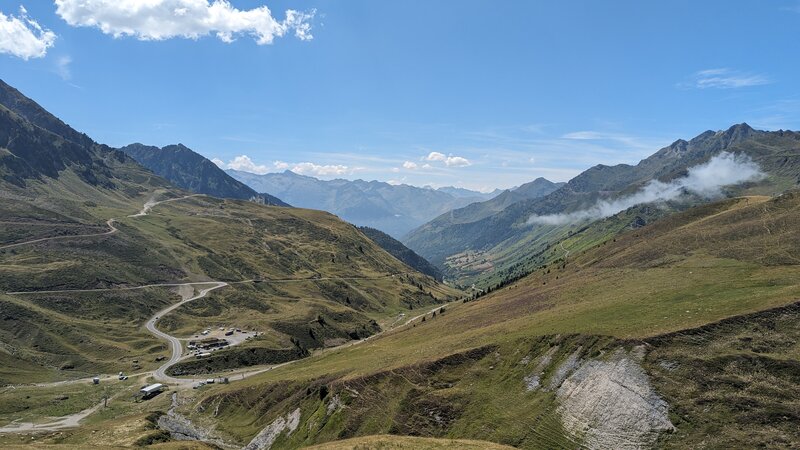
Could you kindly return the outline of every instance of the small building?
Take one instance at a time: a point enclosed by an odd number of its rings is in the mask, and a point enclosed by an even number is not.
[[[160,383],[156,383],[144,387],[140,389],[139,393],[141,397],[146,399],[154,396],[160,393],[164,390],[164,385]]]

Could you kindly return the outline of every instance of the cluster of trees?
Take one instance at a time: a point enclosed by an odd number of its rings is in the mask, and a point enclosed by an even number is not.
[[[543,265],[531,270],[518,272],[507,276],[493,285],[491,285],[484,289],[477,290],[470,296],[462,298],[462,302],[465,303],[476,300],[492,292],[499,290],[528,276],[540,270],[541,270],[543,275],[552,273],[549,265]],[[553,263],[556,264],[556,268],[562,270],[566,268],[567,264],[565,260],[559,259]],[[557,275],[555,279],[559,279]]]
[[[435,319],[437,317],[437,313],[438,311],[439,315],[443,315],[445,313],[446,309],[444,306],[440,308],[439,309],[432,312],[431,319]],[[427,316],[423,316],[421,320],[421,322],[426,322],[426,320]]]

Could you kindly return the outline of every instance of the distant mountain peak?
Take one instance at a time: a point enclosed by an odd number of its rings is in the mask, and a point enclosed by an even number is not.
[[[231,198],[248,200],[255,199],[263,199],[265,204],[280,206],[289,206],[281,200],[266,194],[261,194],[232,177],[211,161],[182,144],[169,145],[162,148],[135,143],[120,149],[155,173],[164,177],[179,187],[195,192],[222,198]]]
[[[742,131],[746,132],[755,131],[750,125],[745,122],[741,122],[743,123],[732,125],[727,131],[730,132],[742,132]]]

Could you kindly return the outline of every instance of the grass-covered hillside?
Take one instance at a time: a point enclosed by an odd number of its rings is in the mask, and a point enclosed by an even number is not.
[[[326,213],[290,208],[274,208],[248,202],[220,200],[209,197],[192,197],[155,206],[147,216],[121,217],[113,225],[120,231],[107,235],[49,240],[1,250],[0,285],[3,292],[23,292],[2,297],[3,311],[10,311],[0,327],[8,336],[18,358],[51,369],[40,373],[82,375],[98,369],[106,370],[124,354],[145,357],[163,350],[161,343],[138,327],[157,310],[177,300],[177,296],[158,288],[124,292],[118,289],[150,284],[213,280],[228,282],[232,285],[164,319],[163,326],[186,336],[223,323],[264,332],[263,344],[274,349],[292,348],[297,344],[306,349],[329,346],[374,334],[381,329],[377,321],[389,315],[455,298],[456,292],[419,273],[392,257],[353,227]],[[126,352],[104,351],[89,341],[94,337],[119,341],[139,339],[135,349]],[[109,289],[97,292],[37,293],[41,291]],[[132,295],[145,297],[134,303],[118,304]],[[94,357],[96,364],[85,360],[95,348],[100,353]],[[107,322],[105,328],[97,323],[97,317]],[[114,336],[104,335],[113,328]],[[74,328],[77,334],[65,333]]]
[[[245,327],[260,334],[245,346],[259,357],[227,357],[226,364],[212,363],[214,371],[273,362],[275,354],[301,356],[316,348],[328,347],[369,336],[394,323],[402,312],[452,299],[460,293],[401,263],[349,224],[326,212],[276,207],[243,200],[226,200],[191,194],[173,186],[121,152],[107,148],[80,134],[6,84],[0,84],[0,141],[6,144],[0,150],[0,357],[0,385],[87,376],[99,372],[151,370],[168,353],[165,344],[143,329],[144,322],[158,311],[180,300],[178,289],[160,284],[212,281],[229,283],[224,289],[162,319],[160,325],[188,338],[206,328]]]
[[[528,222],[532,216],[566,213],[584,210],[602,201],[608,201],[631,195],[653,180],[667,182],[686,176],[688,169],[704,163],[723,152],[749,157],[766,176],[759,180],[724,189],[726,195],[772,195],[797,186],[800,176],[800,134],[789,131],[770,132],[754,130],[746,124],[740,124],[723,131],[707,131],[688,141],[678,140],[635,165],[595,166],[582,173],[557,190],[543,197],[517,201],[490,215],[477,215],[475,219],[450,221],[437,220],[417,229],[404,239],[405,244],[445,271],[446,278],[458,281],[461,285],[469,285],[476,281],[485,286],[487,278],[493,278],[492,283],[511,272],[544,247],[555,245],[562,236],[588,224],[585,220],[576,227],[569,225],[551,225]],[[657,215],[684,209],[709,199],[689,195],[684,202],[675,202],[663,211],[653,211]],[[640,217],[645,223],[649,217],[645,215]]]
[[[368,227],[359,227],[359,230],[374,242],[401,261],[418,271],[434,278],[440,281],[442,280],[442,274],[436,267],[397,240],[382,231]]]
[[[777,447],[794,447],[800,440],[795,426],[800,398],[794,386],[800,373],[797,357],[797,308],[793,305],[800,296],[798,229],[790,225],[800,220],[800,195],[789,193],[779,197],[744,197],[695,208],[622,234],[590,249],[571,252],[566,261],[546,268],[476,301],[454,304],[416,324],[386,334],[364,345],[325,353],[243,382],[199,395],[182,411],[204,424],[214,423],[219,436],[244,444],[280,417],[299,415],[297,431],[279,433],[274,448],[285,448],[351,437],[386,433],[489,441],[525,448],[572,448],[583,444],[593,447],[618,449],[620,445],[729,448],[747,446],[754,437]]]

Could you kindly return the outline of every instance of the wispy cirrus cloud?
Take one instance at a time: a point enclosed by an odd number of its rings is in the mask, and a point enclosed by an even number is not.
[[[600,131],[577,131],[564,134],[560,137],[563,139],[577,141],[605,141],[622,144],[629,148],[652,150],[654,144],[652,140],[644,139],[635,136],[619,133],[615,133]]]
[[[141,40],[164,40],[178,37],[194,39],[213,34],[222,41],[228,43],[233,42],[237,36],[251,35],[259,45],[271,44],[276,37],[281,37],[292,31],[298,39],[306,41],[313,39],[311,22],[316,10],[306,12],[287,10],[283,20],[277,20],[266,5],[246,10],[236,9],[228,0],[150,0],[146,1],[96,0],[55,0],[57,14],[69,24],[76,27],[95,27],[114,37],[133,36]]]
[[[796,13],[800,14],[800,0],[793,5],[786,6],[780,9],[782,9],[782,10]]]
[[[55,66],[55,71],[63,80],[67,81],[71,80],[72,76],[71,67],[72,59],[69,55],[65,55],[60,57],[56,59]]]
[[[773,102],[749,112],[748,123],[757,128],[769,130],[790,129],[796,129],[800,128],[800,98],[788,98]]]
[[[27,11],[24,7],[20,5],[19,15],[7,15],[0,11],[0,53],[8,54],[26,60],[33,58],[41,58],[45,56],[48,49],[54,45],[56,38],[55,33],[43,27],[36,21],[28,16]]]
[[[736,89],[769,84],[773,81],[766,75],[735,70],[728,68],[714,68],[699,71],[694,73],[688,80],[677,85],[682,88],[709,89]]]

